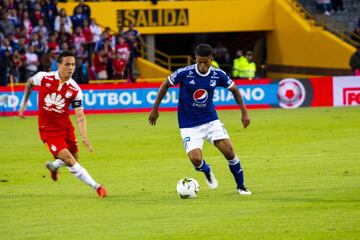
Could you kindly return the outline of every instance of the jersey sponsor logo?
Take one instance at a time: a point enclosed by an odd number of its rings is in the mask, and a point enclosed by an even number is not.
[[[211,79],[210,82],[210,84],[208,84],[212,87],[215,87],[216,85],[216,80]]]
[[[60,113],[61,113],[65,111],[61,109],[65,106],[65,99],[59,94],[54,93],[50,94],[47,94],[44,100],[45,102],[45,104],[44,109],[48,111],[54,111]]]
[[[45,86],[47,87],[51,87],[51,84],[50,83],[46,83]]]
[[[193,98],[196,103],[198,103],[202,104],[206,102],[208,98],[208,92],[204,89],[200,89],[196,90],[193,94]]]
[[[195,81],[193,80],[192,80],[188,83],[194,85],[195,85]]]

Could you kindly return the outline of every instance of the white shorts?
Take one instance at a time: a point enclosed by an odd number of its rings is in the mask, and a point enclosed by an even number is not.
[[[190,128],[180,128],[181,137],[182,137],[184,145],[184,147],[187,153],[188,153],[192,150],[197,148],[202,149],[204,140],[206,140],[213,144],[215,140],[228,139],[229,139],[229,136],[226,130],[220,120],[214,120],[214,121],[194,127]]]

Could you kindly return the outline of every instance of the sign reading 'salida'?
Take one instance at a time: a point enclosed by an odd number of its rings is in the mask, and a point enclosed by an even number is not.
[[[182,9],[143,9],[117,10],[117,22],[119,26],[127,27],[131,23],[138,27],[152,27],[175,26],[189,26],[189,16],[187,7]]]

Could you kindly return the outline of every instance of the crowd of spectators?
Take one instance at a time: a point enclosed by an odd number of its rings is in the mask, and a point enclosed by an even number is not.
[[[334,13],[345,10],[343,4],[343,0],[316,0],[316,2],[318,10],[328,16],[329,16],[333,13]]]
[[[24,82],[37,71],[53,71],[57,69],[56,63],[57,55],[62,51],[68,50],[73,52],[76,57],[76,68],[73,78],[79,83],[88,83],[89,79],[126,79],[130,82],[134,82],[137,76],[134,70],[134,61],[137,56],[137,45],[144,42],[137,30],[131,24],[126,32],[121,29],[115,34],[107,26],[103,30],[91,16],[91,9],[81,0],[72,13],[67,13],[65,9],[58,9],[56,0],[0,0],[0,79],[3,86],[9,83],[11,74],[15,83]]]

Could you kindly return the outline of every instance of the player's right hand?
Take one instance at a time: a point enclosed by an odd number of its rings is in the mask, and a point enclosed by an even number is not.
[[[152,125],[156,125],[157,118],[159,117],[159,112],[155,110],[152,110],[149,116],[148,120],[151,126]]]

